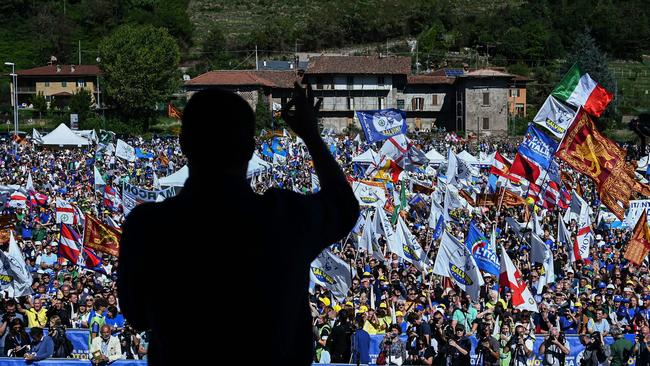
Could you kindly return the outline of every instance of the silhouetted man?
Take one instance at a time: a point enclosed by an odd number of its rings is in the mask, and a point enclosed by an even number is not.
[[[303,195],[281,189],[270,189],[263,195],[255,195],[246,179],[247,164],[254,152],[254,113],[248,104],[236,94],[216,89],[200,91],[192,97],[184,111],[180,143],[189,165],[189,176],[180,195],[161,202],[140,205],[131,212],[123,226],[118,285],[121,306],[127,320],[137,329],[153,329],[148,358],[151,365],[173,365],[240,361],[278,365],[307,365],[312,363],[313,345],[311,334],[311,319],[308,304],[309,265],[323,249],[345,236],[356,222],[359,212],[358,204],[342,172],[320,137],[316,116],[318,105],[314,105],[310,89],[306,91],[296,84],[293,99],[283,113],[284,119],[309,149],[322,188],[317,194]]]

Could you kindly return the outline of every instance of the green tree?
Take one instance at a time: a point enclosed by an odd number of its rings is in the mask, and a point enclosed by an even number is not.
[[[225,52],[227,45],[227,41],[221,26],[214,24],[207,33],[207,35],[202,44],[203,57],[207,62],[209,69],[225,69],[229,68],[229,62],[231,61],[231,57]]]
[[[47,112],[47,108],[48,108],[43,92],[39,92],[39,93],[33,96],[31,100],[31,102],[35,111],[39,113],[39,119],[43,118],[42,117],[42,114]]]
[[[119,28],[112,34],[104,39],[99,46],[104,85],[107,96],[107,104],[114,106],[116,111],[119,115],[132,123],[139,124],[146,131],[156,115],[156,104],[166,101],[171,94],[176,91],[180,84],[178,66],[180,58],[178,45],[165,29],[151,26],[126,25]]]
[[[89,118],[92,101],[91,93],[85,89],[80,89],[78,92],[74,93],[70,100],[69,107],[70,113],[74,113],[78,114],[79,121],[84,121]]]
[[[263,129],[270,130],[273,128],[273,117],[267,101],[261,88],[258,92],[258,98],[255,111],[256,119],[256,131],[258,132]]]

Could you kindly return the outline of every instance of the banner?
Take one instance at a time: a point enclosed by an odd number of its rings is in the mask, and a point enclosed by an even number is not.
[[[363,130],[368,143],[385,140],[393,136],[400,134],[406,134],[408,129],[406,118],[406,112],[396,109],[384,109],[380,110],[359,111],[355,113]]]
[[[642,213],[644,209],[648,209],[647,215],[648,213],[648,222],[650,222],[650,200],[631,200],[630,205],[623,221],[623,226],[626,226],[632,228],[635,226],[638,221],[639,217]]]
[[[98,251],[115,256],[119,256],[119,245],[122,231],[102,223],[99,219],[90,215],[85,215],[85,226],[83,243],[84,247],[89,247]]]
[[[538,164],[545,169],[548,169],[554,154],[557,149],[558,143],[541,131],[532,125],[530,125],[523,140],[517,152]]]
[[[166,198],[169,198],[175,196],[175,191],[174,187],[169,187],[165,189],[152,191],[143,189],[125,182],[122,188],[122,203],[125,216],[129,214],[131,210],[135,208],[138,205],[145,202],[156,202],[157,197],[160,195]]]
[[[550,94],[540,109],[537,114],[533,119],[533,121],[549,130],[552,134],[561,139],[569,128],[575,117],[576,113],[574,110],[563,104],[556,99]]]
[[[343,259],[337,256],[328,247],[318,255],[318,257],[310,264],[310,279],[315,283],[325,287],[330,290],[332,294],[336,299],[341,300],[345,298],[352,284],[352,270],[350,264],[346,263]]]

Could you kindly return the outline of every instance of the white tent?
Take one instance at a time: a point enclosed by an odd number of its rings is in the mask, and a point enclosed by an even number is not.
[[[352,162],[354,163],[367,164],[371,164],[377,161],[378,159],[378,154],[374,151],[372,149],[368,149],[368,150],[361,154],[355,157],[353,157]]]
[[[495,152],[488,154],[484,152],[480,152],[479,157],[479,164],[483,166],[492,166],[494,162],[494,158],[496,154],[496,150]]]
[[[48,134],[42,137],[42,141],[41,145],[52,146],[75,146],[79,147],[84,146],[91,145],[91,141],[77,135],[72,131],[63,123],[58,126],[58,127]]]
[[[266,172],[272,168],[272,164],[269,163],[260,158],[257,154],[254,153],[251,159],[248,164],[247,173],[247,178],[251,178],[252,176],[260,174]]]
[[[432,149],[432,150],[426,153],[425,155],[428,160],[429,160],[429,164],[433,165],[442,164],[446,163],[446,158],[434,149]]]
[[[477,158],[472,155],[466,151],[464,149],[461,153],[457,154],[457,157],[462,160],[466,163],[470,165],[478,165],[480,164]]]
[[[175,187],[180,187],[184,186],[186,180],[189,175],[189,169],[187,165],[182,167],[182,168],[170,175],[159,179],[159,183],[161,187],[168,187],[172,186]]]

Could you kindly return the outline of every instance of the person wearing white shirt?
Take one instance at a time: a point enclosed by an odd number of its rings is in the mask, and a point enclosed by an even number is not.
[[[110,326],[104,324],[100,331],[100,337],[95,337],[92,341],[89,351],[89,355],[93,365],[105,365],[107,364],[123,358],[120,342],[118,336],[112,336]]]

